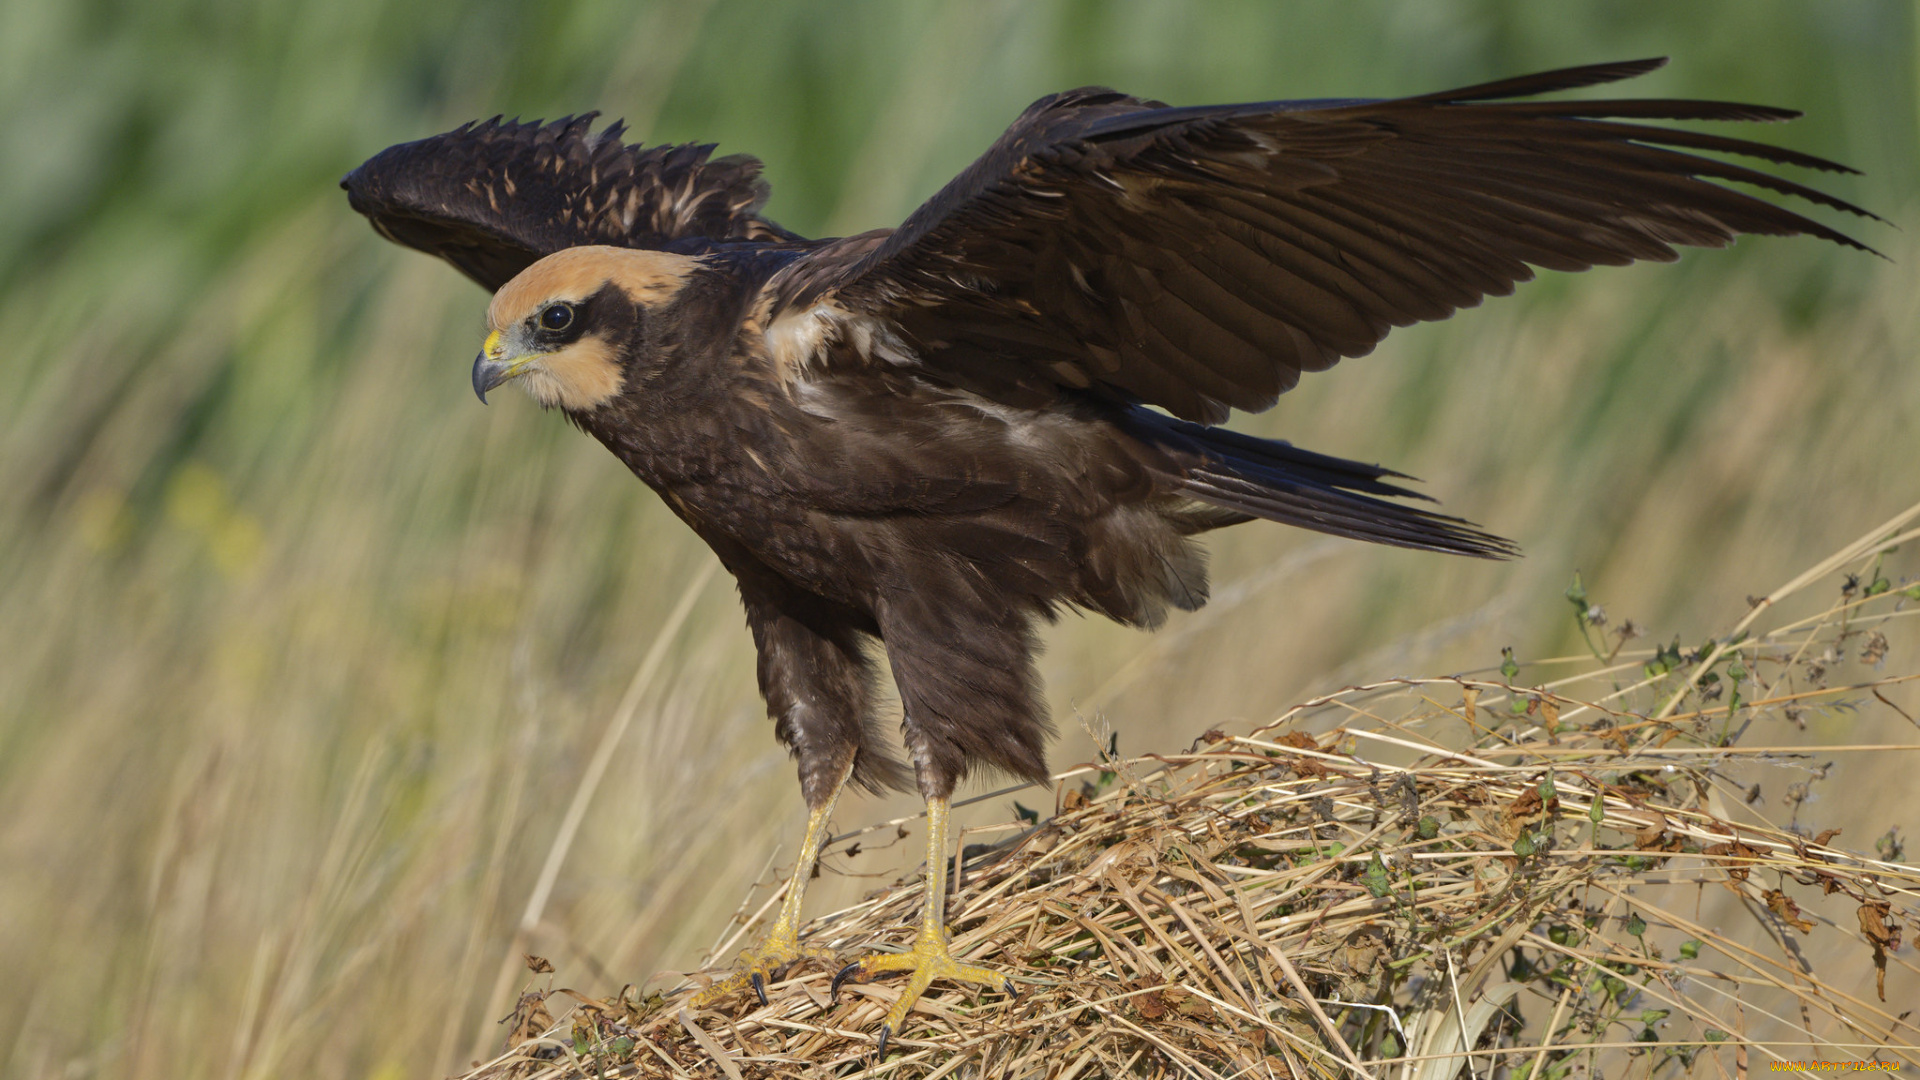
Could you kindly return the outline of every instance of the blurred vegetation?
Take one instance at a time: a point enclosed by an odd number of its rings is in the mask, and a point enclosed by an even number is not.
[[[601,108],[649,141],[710,140],[766,159],[776,220],[810,234],[896,223],[1039,94],[1096,81],[1176,102],[1418,92],[1566,64],[1670,53],[1677,62],[1625,92],[1746,99],[1806,109],[1809,119],[1753,133],[1864,169],[1818,182],[1908,227],[1917,176],[1914,8],[1905,0],[1243,2],[477,3],[0,0],[0,554],[0,1006],[0,1075],[133,1077],[445,1075],[500,1038],[494,974],[587,759],[660,625],[711,556],[606,453],[515,395],[480,409],[465,380],[485,297],[446,267],[381,242],[347,208],[336,178],[381,147],[495,113],[536,117]],[[1092,753],[1074,718],[1112,719],[1130,753],[1182,744],[1212,725],[1267,718],[1306,692],[1367,676],[1489,667],[1507,644],[1528,658],[1581,649],[1558,595],[1571,575],[1661,636],[1699,630],[1914,498],[1916,282],[1913,232],[1844,220],[1891,263],[1807,241],[1754,240],[1668,266],[1554,276],[1449,323],[1399,332],[1375,355],[1313,379],[1247,428],[1419,473],[1449,508],[1521,541],[1527,561],[1497,566],[1375,549],[1269,527],[1233,529],[1215,542],[1218,604],[1152,638],[1073,618],[1052,633],[1046,667],[1063,732],[1058,761]],[[697,962],[743,891],[796,836],[800,800],[752,689],[750,645],[727,587],[700,588],[528,943],[609,986]],[[871,855],[837,864],[813,895],[822,906],[860,892],[885,867]]]

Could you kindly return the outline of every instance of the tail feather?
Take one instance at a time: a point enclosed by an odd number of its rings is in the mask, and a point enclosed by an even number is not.
[[[1235,474],[1270,473],[1281,479],[1300,480],[1368,494],[1433,501],[1429,496],[1386,481],[1384,477],[1409,481],[1417,478],[1380,465],[1368,464],[1305,450],[1284,441],[1260,438],[1222,428],[1213,428],[1184,421],[1174,421],[1167,425],[1186,438],[1232,464]]]
[[[1468,521],[1387,499],[1408,498],[1431,501],[1428,497],[1388,482],[1386,478],[1413,479],[1391,469],[1302,450],[1287,443],[1170,419],[1142,411],[1135,434],[1166,453],[1181,470],[1174,480],[1181,493],[1209,506],[1334,535],[1395,546],[1494,559],[1516,558],[1520,550],[1510,541],[1481,530]]]

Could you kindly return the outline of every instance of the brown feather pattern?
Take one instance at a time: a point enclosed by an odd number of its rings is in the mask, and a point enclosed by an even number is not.
[[[1516,553],[1511,543],[1422,506],[1399,473],[1213,427],[1237,409],[1264,409],[1307,373],[1371,351],[1390,330],[1509,293],[1535,271],[1676,258],[1676,246],[1725,246],[1741,234],[1807,235],[1862,248],[1834,229],[1725,183],[1738,183],[1859,215],[1851,203],[1705,152],[1833,172],[1844,167],[1798,152],[1647,121],[1781,121],[1795,114],[1770,107],[1691,100],[1513,100],[1630,78],[1658,60],[1579,67],[1398,100],[1291,101],[1175,108],[1092,87],[1036,101],[985,153],[895,230],[808,241],[764,219],[759,162],[704,146],[623,146],[617,124],[593,135],[590,114],[549,124],[488,121],[380,153],[342,182],[382,235],[446,259],[499,294],[489,318],[503,340],[530,343],[524,379],[619,389],[546,396],[660,493],[735,574],[760,658],[759,681],[779,738],[796,754],[809,805],[824,804],[851,753],[859,785],[904,786],[909,776],[874,732],[875,639],[899,687],[915,783],[938,797],[980,766],[1040,779],[1049,729],[1032,661],[1034,623],[1074,606],[1148,628],[1208,596],[1199,533],[1257,517],[1377,543],[1499,559]]]

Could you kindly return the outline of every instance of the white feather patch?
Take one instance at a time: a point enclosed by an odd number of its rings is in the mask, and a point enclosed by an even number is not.
[[[788,380],[797,379],[826,358],[835,345],[850,346],[864,360],[879,360],[902,366],[918,364],[919,358],[901,337],[888,320],[855,314],[828,302],[820,302],[802,310],[783,312],[768,325],[764,337],[777,367]]]

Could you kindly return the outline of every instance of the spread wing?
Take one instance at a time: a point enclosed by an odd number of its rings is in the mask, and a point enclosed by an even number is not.
[[[1371,351],[1392,327],[1441,318],[1532,277],[1532,266],[1563,270],[1676,258],[1675,245],[1724,246],[1740,234],[1811,235],[1859,248],[1847,235],[1716,181],[1736,181],[1870,217],[1864,210],[1799,184],[1688,150],[1712,151],[1825,170],[1852,171],[1809,155],[1724,136],[1646,125],[1645,120],[1784,120],[1797,113],[1759,106],[1690,100],[1519,101],[1507,100],[1634,77],[1664,64],[1653,60],[1567,69],[1417,97],[1376,101],[1301,101],[1172,109],[1098,88],[1072,91],[1035,102],[986,153],[894,231],[837,240],[792,263],[774,283],[778,311],[884,323],[907,334],[921,364],[970,385],[1009,393],[1100,385],[1194,421],[1221,422],[1232,408],[1263,410],[1307,372]]]
[[[758,215],[769,194],[758,159],[739,154],[712,159],[713,145],[628,146],[621,143],[619,121],[592,135],[594,112],[542,124],[491,120],[385,150],[342,178],[351,203],[387,239],[444,258],[491,292],[542,256],[573,245],[604,244],[696,253],[714,244],[732,241],[787,242],[801,239]]]

